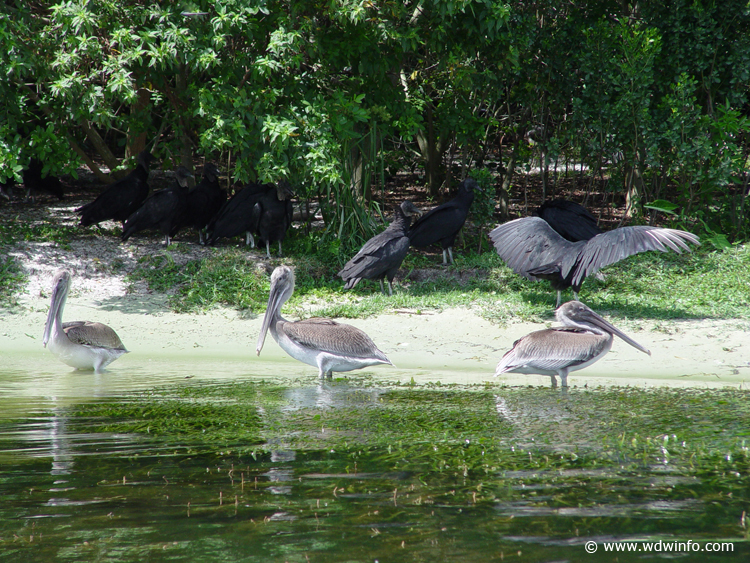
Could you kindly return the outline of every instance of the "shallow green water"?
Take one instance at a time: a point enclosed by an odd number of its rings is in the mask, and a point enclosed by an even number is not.
[[[366,375],[321,384],[314,378],[262,382],[252,376],[233,381],[186,381],[144,390],[92,387],[71,398],[43,394],[33,399],[12,391],[0,397],[0,561],[259,561],[639,561],[676,557],[665,550],[644,553],[646,542],[732,542],[734,551],[680,553],[679,560],[749,561],[750,489],[750,393],[744,391],[611,388],[560,390],[533,388],[385,384]],[[603,542],[636,540],[640,553],[607,553]],[[92,376],[68,375],[85,389]],[[597,553],[587,554],[584,544],[597,541]],[[1,389],[15,374],[0,374]]]

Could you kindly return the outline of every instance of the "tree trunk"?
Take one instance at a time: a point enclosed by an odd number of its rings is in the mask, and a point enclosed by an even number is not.
[[[185,110],[179,107],[174,107],[178,117],[179,129],[178,134],[181,141],[180,148],[180,163],[189,170],[193,172],[193,164],[192,160],[193,153],[192,146],[190,125]],[[181,64],[177,73],[175,82],[176,86],[176,96],[178,100],[182,100],[186,96],[188,80],[187,72],[187,68],[185,64]],[[191,188],[193,184],[191,181]]]
[[[116,158],[98,132],[91,125],[88,120],[83,120],[81,124],[89,140],[92,144],[97,152],[103,159],[106,165],[110,168],[111,172],[117,176],[122,175],[114,172],[116,168],[120,165],[120,161]]]
[[[146,149],[147,135],[146,131],[137,131],[131,124],[127,133],[127,142],[125,156],[130,157],[135,156]],[[145,110],[148,108],[150,101],[150,93],[148,89],[144,88],[139,88],[137,94],[137,99],[131,108],[131,115],[145,114]]]
[[[366,175],[364,170],[365,164],[362,150],[358,143],[353,143],[349,151],[349,156],[350,176],[351,188],[356,198],[362,201],[367,199],[366,188],[363,184],[363,180]]]
[[[643,178],[643,167],[639,157],[637,154],[634,166],[626,165],[626,179],[627,183],[626,202],[625,216],[629,218],[633,216],[636,206],[646,194],[646,189]]]
[[[506,221],[509,217],[509,212],[508,208],[509,202],[509,194],[511,186],[516,159],[516,153],[517,143],[511,152],[511,154],[504,173],[502,177],[502,183],[496,198],[499,208],[500,221]]]
[[[423,159],[425,164],[425,173],[430,196],[433,197],[437,196],[443,181],[442,166],[442,158],[444,150],[445,140],[440,139],[436,131],[433,114],[433,108],[432,104],[427,104],[427,126],[426,131],[421,131],[417,133],[417,142]]]

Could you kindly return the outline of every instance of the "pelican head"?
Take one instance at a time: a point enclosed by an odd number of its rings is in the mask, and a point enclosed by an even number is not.
[[[651,352],[648,349],[636,342],[592,310],[587,306],[579,301],[574,300],[565,303],[558,308],[556,312],[557,321],[566,326],[594,332],[598,334],[609,334],[616,335],[627,343],[650,356]]]
[[[53,326],[56,318],[60,316],[65,304],[70,287],[71,275],[67,270],[59,270],[56,274],[53,280],[53,285],[52,298],[43,336],[43,346],[46,347],[50,339]]]
[[[278,317],[282,306],[287,301],[294,291],[295,278],[292,269],[287,266],[283,265],[274,269],[271,278],[269,297],[267,308],[263,322],[256,350],[257,355],[259,355],[263,347],[267,332],[272,322]]]

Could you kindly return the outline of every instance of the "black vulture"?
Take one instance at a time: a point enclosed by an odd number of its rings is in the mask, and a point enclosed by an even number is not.
[[[43,193],[47,193],[56,197],[60,200],[64,200],[64,189],[59,177],[51,174],[43,175],[43,162],[37,158],[31,158],[28,167],[22,171],[23,184],[26,189],[26,201],[34,202],[35,196]],[[10,200],[12,188],[15,184],[15,179],[12,177],[0,184],[0,196]]]
[[[433,209],[418,219],[410,228],[408,234],[411,246],[423,248],[440,242],[443,250],[443,264],[447,264],[446,250],[452,265],[453,261],[452,247],[459,232],[465,223],[469,209],[474,198],[474,190],[480,190],[475,180],[467,177],[459,186],[458,195],[453,199]]]
[[[293,219],[293,207],[291,201],[294,192],[286,181],[282,180],[277,182],[276,189],[265,192],[254,206],[251,221],[251,232],[257,232],[260,238],[260,242],[265,244],[268,258],[270,259],[270,243],[278,242],[280,257],[282,253],[281,244]]]
[[[125,222],[121,238],[124,243],[129,237],[138,232],[149,229],[158,229],[165,237],[165,245],[169,246],[171,242],[171,234],[182,219],[187,203],[189,178],[193,176],[184,166],[179,166],[175,172],[175,182],[173,186],[157,191],[146,199],[143,203]]]
[[[26,200],[34,201],[34,196],[43,193],[47,193],[56,197],[62,201],[64,197],[64,190],[59,178],[57,176],[50,174],[43,176],[43,165],[42,161],[36,158],[32,158],[29,163],[29,167],[24,170],[22,174],[24,185],[27,190]]]
[[[208,238],[207,243],[212,246],[220,238],[228,238],[246,233],[246,245],[255,246],[253,235],[256,226],[252,225],[253,208],[264,194],[276,190],[272,184],[264,184],[252,183],[247,185],[222,205],[220,209],[209,223],[207,227]]]
[[[545,201],[537,210],[537,215],[543,219],[559,234],[566,239],[572,242],[588,240],[603,232],[598,226],[596,218],[584,207],[572,201],[563,199]]]
[[[382,232],[368,240],[355,256],[351,258],[338,274],[346,283],[343,289],[350,289],[356,286],[361,279],[377,279],[380,283],[381,291],[385,294],[383,282],[384,277],[388,279],[389,295],[393,293],[392,282],[398,269],[406,256],[409,247],[408,230],[413,215],[419,215],[420,211],[414,206],[412,202],[407,200],[395,208],[394,218],[390,225]]]
[[[209,223],[218,212],[227,199],[227,193],[219,186],[219,179],[220,171],[214,163],[206,163],[204,167],[201,181],[188,193],[185,211],[179,224],[171,234],[172,238],[176,235],[177,231],[183,228],[193,228],[198,231],[200,244],[204,244],[204,231]]]
[[[12,175],[11,177],[6,179],[7,180],[0,181],[0,196],[4,198],[9,201],[11,201],[13,194],[13,189],[16,183],[15,179]]]
[[[571,287],[576,297],[585,278],[602,268],[637,253],[648,251],[666,252],[670,249],[678,253],[691,250],[687,243],[699,244],[698,236],[684,231],[647,226],[624,227],[600,234],[587,241],[570,242],[562,237],[541,217],[526,217],[505,223],[497,227],[490,233],[490,237],[499,255],[513,271],[530,280],[548,279],[557,291],[557,303],[559,307],[562,290]]]
[[[124,222],[138,209],[147,198],[149,190],[148,179],[150,163],[155,159],[147,149],[138,154],[136,168],[126,176],[109,186],[93,201],[75,210],[81,217],[80,225],[84,227],[109,219]]]

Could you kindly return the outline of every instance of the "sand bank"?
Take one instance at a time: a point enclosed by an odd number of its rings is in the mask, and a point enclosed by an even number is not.
[[[244,317],[234,310],[219,309],[203,314],[179,314],[169,311],[162,296],[139,294],[101,297],[95,289],[71,294],[63,317],[67,320],[97,320],[113,327],[131,352],[110,366],[110,374],[143,369],[148,362],[163,361],[183,365],[187,371],[191,365],[202,365],[201,371],[240,372],[257,375],[309,376],[317,371],[288,357],[269,336],[260,358],[255,352],[262,316]],[[493,375],[495,364],[520,336],[553,324],[516,323],[504,328],[496,326],[467,309],[448,309],[438,312],[401,312],[364,319],[342,320],[365,330],[397,367],[376,367],[366,370],[375,377],[387,380],[452,383],[502,382],[509,384],[549,385],[549,377],[511,374],[495,379]],[[616,338],[611,352],[600,362],[570,376],[570,385],[590,385],[747,386],[750,379],[750,325],[748,321],[687,320],[664,322],[643,321],[617,322],[618,326],[653,352],[649,357]],[[0,318],[0,352],[8,369],[33,359],[34,364],[47,370],[65,373],[71,371],[41,346],[41,338],[49,303],[44,296],[27,294],[21,299],[22,313],[3,312]]]

